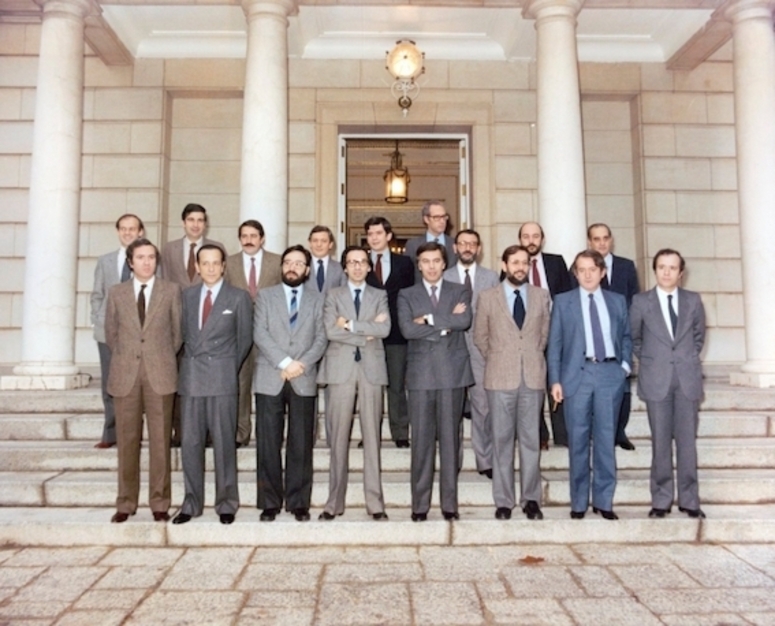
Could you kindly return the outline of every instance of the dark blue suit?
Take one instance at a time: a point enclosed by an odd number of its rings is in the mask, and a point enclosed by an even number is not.
[[[549,385],[561,383],[563,392],[569,445],[571,509],[578,512],[586,511],[589,503],[590,483],[589,459],[591,434],[594,449],[592,495],[593,506],[603,510],[611,511],[616,481],[615,442],[616,421],[627,375],[621,364],[631,366],[632,342],[626,301],[623,296],[607,291],[602,291],[608,314],[615,361],[598,363],[588,360],[580,288],[554,297],[547,354]]]

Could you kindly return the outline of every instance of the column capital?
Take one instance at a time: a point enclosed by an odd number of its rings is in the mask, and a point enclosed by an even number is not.
[[[734,23],[750,19],[768,19],[773,22],[773,13],[775,10],[775,0],[728,0],[725,4],[720,7],[718,11],[728,20]]]
[[[528,0],[523,8],[522,14],[524,19],[541,19],[561,17],[570,18],[576,18],[586,0]]]
[[[294,15],[298,12],[298,4],[296,0],[242,0],[241,5],[248,21],[261,14],[267,14],[278,17],[285,18]]]
[[[51,14],[60,14],[63,16],[71,16],[82,19],[89,15],[100,15],[102,11],[98,3],[94,0],[39,0],[38,3],[42,6],[43,10],[44,18]]]

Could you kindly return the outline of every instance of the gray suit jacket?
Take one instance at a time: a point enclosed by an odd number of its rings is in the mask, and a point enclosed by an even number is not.
[[[405,248],[404,255],[409,257],[414,267],[415,275],[415,283],[420,282],[422,277],[417,266],[417,249],[427,241],[425,232],[422,235],[408,240]],[[455,239],[451,235],[445,234],[445,240],[444,244],[446,251],[446,268],[450,268],[457,264],[457,256],[454,251],[453,244]]]
[[[324,324],[329,343],[319,369],[318,384],[339,384],[355,378],[355,357],[356,347],[360,349],[362,367],[369,382],[375,385],[387,385],[388,381],[384,347],[381,339],[389,335],[391,324],[386,291],[364,284],[362,288],[360,314],[357,321],[353,298],[348,285],[332,289],[327,293],[324,308]],[[348,331],[337,326],[336,321],[340,316],[352,321],[352,331]],[[382,322],[374,321],[379,314],[384,314],[387,319]]]
[[[406,389],[413,390],[451,389],[470,386],[474,383],[464,331],[470,327],[472,319],[471,294],[464,286],[443,280],[438,305],[435,311],[423,282],[400,291],[398,297],[398,318],[402,334],[408,341],[407,356]],[[428,314],[434,314],[434,325],[417,324],[413,320]],[[452,314],[454,307],[461,302],[466,304],[465,313]],[[452,331],[442,336],[444,330]]]
[[[93,333],[96,341],[106,343],[104,326],[108,292],[111,287],[119,283],[121,278],[117,268],[119,249],[99,257],[95,269],[93,290],[90,297],[91,313],[91,322],[94,329]]]
[[[667,395],[674,371],[676,371],[682,392],[691,400],[702,400],[703,386],[700,356],[705,337],[705,311],[699,294],[678,288],[678,317],[676,337],[672,339],[660,307],[656,288],[635,295],[630,311],[630,319],[634,354],[638,357],[640,365],[638,373],[638,396],[644,400],[657,401],[664,399]]]
[[[189,280],[187,266],[184,262],[184,247],[185,235],[183,238],[174,240],[164,245],[161,254],[161,261],[159,271],[159,275],[166,280],[172,282],[177,283],[182,289],[201,284],[201,278],[198,273],[195,274],[193,280]],[[225,252],[225,247],[219,242],[205,238],[203,238],[203,245],[209,244],[220,246]]]
[[[477,301],[480,293],[495,286],[500,284],[498,275],[494,271],[477,264],[474,283],[473,281],[472,307],[473,319],[471,327],[466,332],[466,338],[468,349],[474,359],[482,356],[475,344],[473,340],[473,331],[476,319]],[[457,264],[444,271],[443,279],[455,283],[461,284]]]
[[[254,318],[254,342],[258,349],[253,383],[256,393],[275,395],[280,393],[284,385],[279,365],[286,357],[303,362],[305,369],[304,374],[290,381],[294,390],[300,396],[315,396],[317,392],[317,364],[325,351],[328,342],[323,321],[323,310],[324,298],[309,280],[304,285],[300,298],[297,321],[294,330],[290,328],[288,308],[284,289],[282,284],[260,290],[257,297]]]
[[[347,278],[340,263],[332,259],[329,259],[325,273],[322,294],[326,294],[330,289],[342,286],[347,284]],[[313,288],[317,291],[317,272],[318,266],[316,257],[312,257],[312,264],[309,279],[305,285],[305,289],[309,286]]]
[[[240,367],[252,346],[252,303],[248,293],[232,286],[224,281],[205,325],[200,331],[199,324],[201,286],[190,287],[183,292],[182,300],[184,353],[181,360],[178,391],[179,395],[200,397],[228,395],[236,395],[238,391],[238,375]]]

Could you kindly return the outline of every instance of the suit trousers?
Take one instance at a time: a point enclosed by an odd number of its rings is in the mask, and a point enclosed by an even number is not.
[[[554,402],[551,397],[551,390],[547,387],[548,408],[552,427],[553,441],[556,446],[568,446],[568,436],[564,411],[563,403],[559,403],[553,411]],[[544,417],[543,402],[538,411],[540,431],[540,440],[543,442],[549,442],[549,431]]]
[[[493,428],[488,401],[488,394],[483,385],[485,364],[482,355],[475,348],[470,350],[470,360],[475,384],[467,388],[471,414],[471,442],[476,461],[477,470],[481,472],[493,468]]]
[[[381,433],[380,429],[383,397],[381,385],[376,385],[368,381],[362,365],[355,365],[356,378],[341,384],[329,384],[326,411],[327,421],[330,425],[331,444],[329,478],[329,496],[324,510],[333,515],[341,515],[345,509],[348,474],[351,429],[353,424],[356,392],[360,409],[359,414],[363,445],[363,476],[364,496],[367,512],[371,515],[384,512],[384,501],[381,480]]]
[[[254,344],[239,371],[239,397],[236,442],[245,447],[250,442],[252,427],[251,429],[252,391],[252,383],[255,361],[257,354],[257,348]]]
[[[316,396],[300,396],[294,391],[290,382],[285,382],[279,395],[256,394],[256,424],[258,497],[257,506],[261,509],[281,509],[284,503],[287,511],[310,508],[312,484],[312,475]],[[281,455],[285,425],[286,407],[288,414],[288,420],[285,463],[285,480],[283,480],[283,467]]]
[[[543,403],[543,390],[535,390],[527,387],[523,380],[520,387],[514,390],[487,390],[488,398],[491,409],[493,442],[493,477],[492,488],[495,507],[513,509],[516,503],[514,469],[515,437],[519,445],[520,494],[520,505],[524,506],[528,500],[541,503],[540,451],[539,429],[534,417],[538,409]]]
[[[384,344],[388,377],[387,395],[389,424],[393,441],[409,439],[409,418],[405,382],[407,362],[407,344]]]
[[[116,443],[116,434],[115,411],[113,399],[107,391],[107,386],[110,369],[111,355],[111,351],[107,344],[102,342],[98,342],[98,350],[100,363],[101,381],[101,389],[105,418],[101,440],[102,443]]]
[[[236,395],[200,397],[185,396],[181,398],[182,411],[181,428],[181,453],[185,490],[185,498],[180,512],[196,517],[202,515],[204,504],[205,448],[208,432],[212,438],[215,474],[215,510],[217,514],[235,514],[239,507],[239,501],[235,437],[236,433],[238,399]]]
[[[571,507],[573,511],[582,512],[588,509],[590,490],[590,438],[593,446],[592,481],[592,505],[603,510],[612,510],[616,479],[615,436],[618,411],[626,381],[626,375],[619,362],[605,362],[599,363],[587,362],[581,373],[581,383],[576,393],[565,397],[565,417],[568,435],[569,450]]]
[[[153,512],[165,512],[169,509],[171,496],[170,453],[171,420],[174,394],[159,395],[153,391],[144,366],[141,361],[136,381],[126,397],[114,397],[118,458],[118,495],[116,503],[117,512],[131,514],[137,510],[140,484],[140,455],[144,412],[147,420],[149,458],[149,505]]]
[[[631,398],[632,396],[629,384],[625,386],[625,390],[618,414],[616,438],[616,443],[618,444],[624,442],[627,438],[625,430],[630,418],[631,406]]]
[[[687,398],[681,390],[675,367],[670,386],[665,400],[646,402],[649,423],[652,435],[652,458],[650,484],[652,503],[652,507],[669,510],[674,500],[674,490],[672,452],[672,440],[675,439],[677,486],[677,498],[679,506],[688,509],[698,509],[700,505],[698,485],[696,440],[698,424],[698,414],[699,402]]]
[[[440,463],[440,498],[442,511],[452,513],[458,510],[458,483],[460,426],[466,388],[462,388],[430,390],[409,390],[409,410],[413,440],[411,456],[412,513],[426,514],[430,508],[435,468],[436,440],[438,439]]]

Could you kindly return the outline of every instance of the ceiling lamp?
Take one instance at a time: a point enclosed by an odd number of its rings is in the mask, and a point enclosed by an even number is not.
[[[390,169],[386,170],[383,178],[386,183],[386,193],[385,202],[392,204],[402,204],[407,202],[408,198],[408,185],[411,180],[407,169],[402,165],[402,155],[398,149],[398,141],[396,141],[396,149],[390,154],[391,160]]]
[[[415,42],[408,40],[400,40],[392,50],[386,53],[386,68],[396,81],[391,86],[391,93],[397,100],[405,118],[412,103],[412,99],[408,94],[418,95],[420,89],[418,84],[413,81],[426,71],[423,64],[425,54],[416,47]]]

